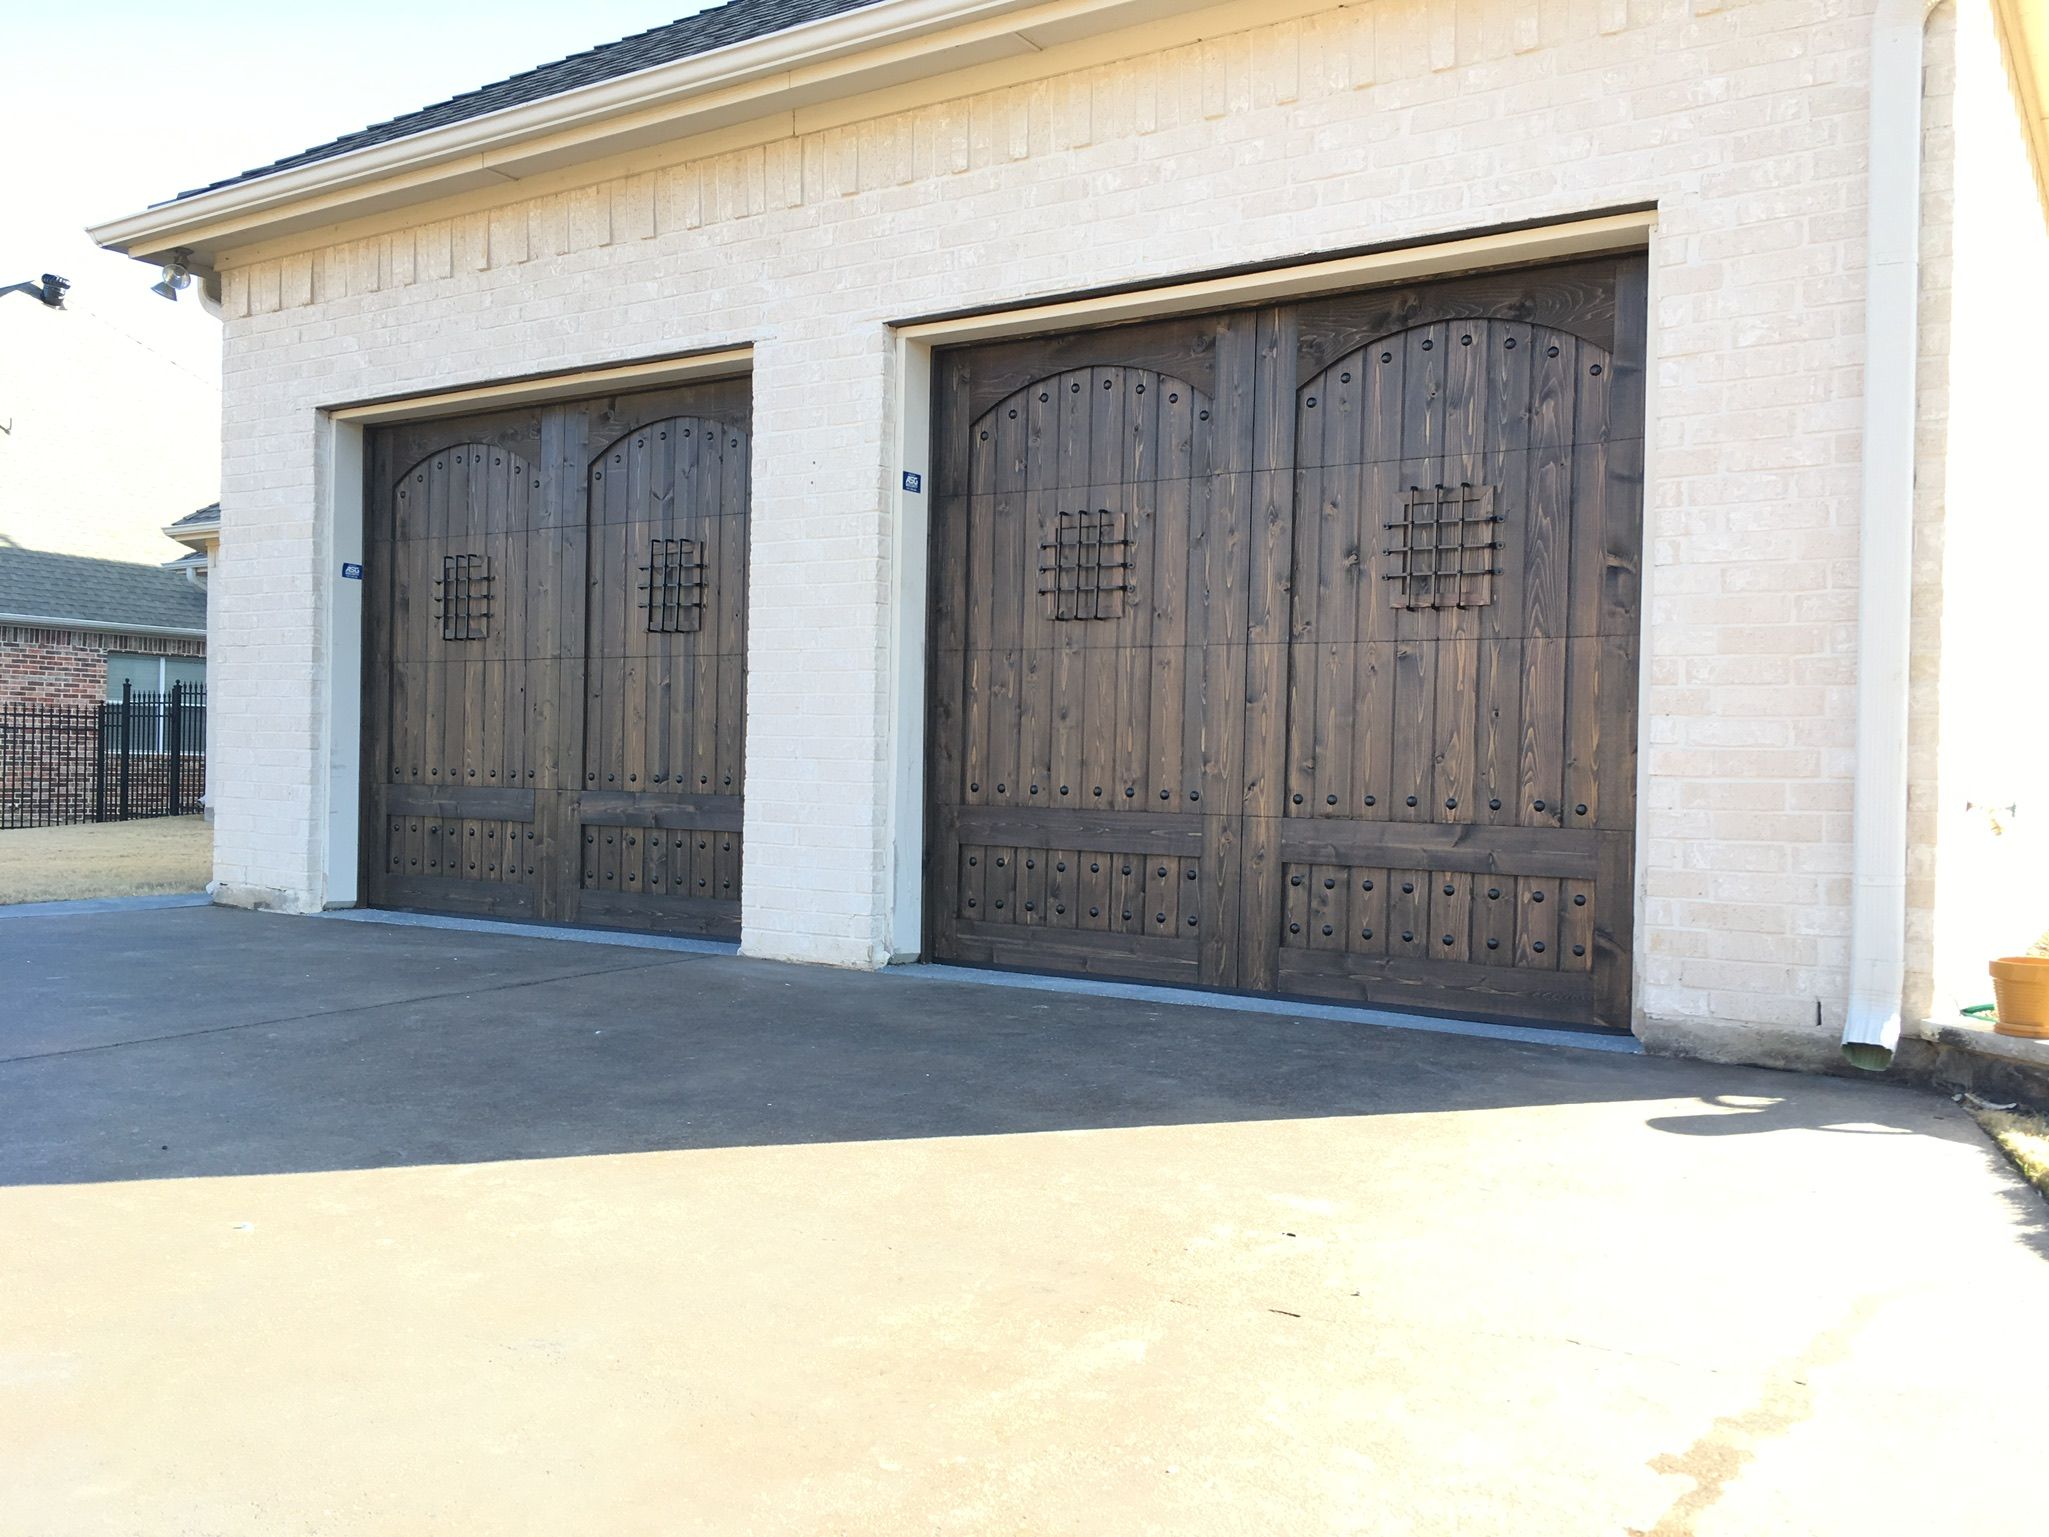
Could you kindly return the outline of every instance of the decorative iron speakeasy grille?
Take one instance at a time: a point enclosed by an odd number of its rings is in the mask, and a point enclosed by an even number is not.
[[[1131,548],[1123,512],[1099,509],[1057,513],[1051,539],[1041,542],[1038,592],[1045,601],[1047,615],[1056,621],[1121,619],[1126,595],[1133,592]]]
[[[1461,482],[1458,486],[1413,486],[1401,495],[1397,519],[1384,524],[1391,537],[1384,552],[1389,562],[1382,579],[1390,583],[1393,606],[1407,610],[1462,609],[1483,606],[1492,600],[1500,545],[1494,529],[1503,519],[1494,509],[1494,487]]]
[[[472,641],[487,638],[492,591],[491,565],[487,556],[465,553],[443,556],[442,575],[437,581],[435,601],[443,640],[448,641]]]
[[[648,562],[640,568],[647,576],[641,587],[647,630],[651,633],[696,633],[701,629],[705,586],[703,547],[698,540],[674,538],[652,538]]]

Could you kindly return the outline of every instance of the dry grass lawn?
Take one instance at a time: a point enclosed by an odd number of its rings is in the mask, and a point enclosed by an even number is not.
[[[211,877],[212,830],[202,816],[186,816],[111,823],[0,831],[0,905],[23,903],[201,891]]]
[[[2045,1195],[2049,1195],[2049,1118],[2024,1112],[1981,1111],[1976,1118],[2024,1175]]]

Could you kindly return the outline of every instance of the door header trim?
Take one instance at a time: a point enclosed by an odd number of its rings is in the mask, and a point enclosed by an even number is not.
[[[1116,291],[1085,294],[1016,307],[893,323],[893,330],[906,341],[943,346],[1261,304],[1492,267],[1620,252],[1645,247],[1657,224],[1657,209],[1646,208],[1449,238],[1429,237],[1417,242]]]
[[[693,383],[746,375],[752,370],[753,348],[749,344],[706,351],[448,388],[439,391],[329,406],[326,413],[335,420],[369,423],[402,422],[474,410],[539,403],[683,383]]]

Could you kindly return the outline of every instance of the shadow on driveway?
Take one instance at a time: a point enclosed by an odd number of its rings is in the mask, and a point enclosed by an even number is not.
[[[15,921],[0,930],[9,999],[0,1044],[0,1183],[38,1184],[445,1164],[673,1149],[827,1143],[1639,1101],[1665,1109],[1650,1125],[1689,1136],[1818,1128],[1977,1138],[1945,1102],[1885,1085],[1190,1006],[435,929],[323,922],[208,908]],[[1673,1099],[1697,1100],[1700,1111],[1669,1114]]]

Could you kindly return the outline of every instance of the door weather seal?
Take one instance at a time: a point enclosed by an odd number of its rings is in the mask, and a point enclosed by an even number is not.
[[[1023,973],[937,963],[889,968],[888,976],[910,979],[995,986],[1337,1022],[1627,1055],[1644,1055],[1644,1048],[1633,1036],[1422,1015],[1368,1007],[1291,1000],[1175,987]]]
[[[313,916],[332,920],[463,931],[526,939],[552,940],[697,954],[729,956],[738,954],[738,943],[631,932],[365,908],[331,908]]]

